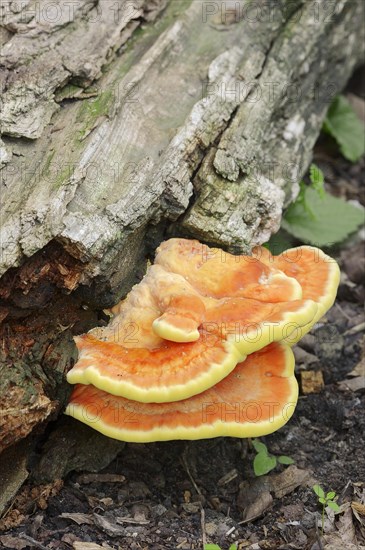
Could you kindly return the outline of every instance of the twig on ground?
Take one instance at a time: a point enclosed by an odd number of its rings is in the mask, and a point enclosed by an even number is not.
[[[335,302],[335,305],[336,307],[342,314],[347,320],[351,321],[352,319],[343,309],[338,302]]]
[[[187,457],[187,453],[188,447],[186,447],[182,455],[182,462],[184,467],[195,490],[200,497],[202,497],[200,501],[201,524],[202,536],[202,540],[203,548],[207,543],[205,527],[205,511],[203,507],[202,502],[203,495],[201,491],[191,473],[188,463]]]
[[[203,507],[201,504],[201,524],[202,534],[202,538],[203,550],[207,543],[205,527],[205,512]]]
[[[319,550],[323,550],[323,547],[321,539],[321,534],[318,529],[318,525],[317,516],[315,518],[315,528],[316,532],[317,540],[319,546]]]
[[[48,548],[31,537],[25,534],[26,533],[21,533],[17,536],[20,538],[25,540],[37,548],[38,548],[41,550],[48,550]]]
[[[188,474],[189,477],[198,495],[203,496],[201,491],[195,481],[190,471],[187,459],[186,452],[187,454],[187,449],[185,449],[182,455],[182,462],[187,474]]]
[[[363,322],[351,328],[344,332],[344,336],[352,335],[357,333],[363,331],[365,327],[365,322]]]

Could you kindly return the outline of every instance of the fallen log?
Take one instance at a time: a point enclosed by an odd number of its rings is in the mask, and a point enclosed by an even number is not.
[[[0,57],[2,97],[0,160],[2,164],[0,262],[0,313],[2,346],[0,352],[0,450],[30,433],[37,425],[56,416],[69,396],[64,376],[76,357],[72,336],[105,321],[101,309],[116,302],[143,273],[147,258],[166,235],[189,235],[236,252],[249,252],[252,246],[265,242],[279,227],[282,210],[298,194],[298,182],[310,163],[312,150],[330,101],[344,86],[364,54],[363,0],[220,1],[149,0],[107,2],[83,0],[56,3],[48,1],[19,3],[4,1],[0,38],[3,49]]]

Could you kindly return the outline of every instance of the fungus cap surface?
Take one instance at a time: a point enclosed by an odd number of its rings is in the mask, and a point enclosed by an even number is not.
[[[285,340],[289,343],[300,336],[304,330],[317,314],[318,306],[313,300],[296,300],[288,302],[268,303],[242,298],[222,300],[215,308],[207,309],[206,318],[206,325],[211,331],[215,327],[220,328],[220,335],[235,344],[241,354],[248,355],[263,348],[271,343]]]
[[[218,382],[233,370],[237,363],[244,358],[235,345],[222,339],[217,335],[201,331],[201,336],[197,342],[181,343],[162,341],[159,347],[154,349],[126,348],[113,342],[100,341],[91,335],[85,335],[75,338],[79,353],[79,360],[66,376],[70,384],[91,384],[111,394],[143,402],[160,402],[181,400],[201,392]]]
[[[254,353],[241,363],[225,378],[213,387],[188,399],[171,403],[142,403],[111,395],[93,386],[76,385],[74,389],[66,413],[106,435],[119,440],[134,442],[147,442],[180,439],[201,439],[221,436],[244,437],[256,437],[272,433],[284,425],[293,413],[298,397],[298,388],[294,373],[294,357],[290,347],[280,343],[273,343],[262,350]]]
[[[181,400],[202,392],[220,381],[232,371],[238,362],[243,360],[245,356],[263,348],[272,342],[289,338],[309,322],[317,312],[317,305],[310,300],[286,302],[271,304],[243,298],[222,300],[216,303],[216,307],[206,310],[206,320],[199,330],[200,337],[197,341],[189,343],[177,343],[161,339],[154,348],[126,347],[123,342],[98,339],[92,333],[75,338],[79,353],[79,359],[67,375],[68,382],[72,384],[91,384],[111,394],[143,402],[160,402]]]
[[[161,330],[169,331],[169,340],[179,342],[189,342],[197,340],[199,336],[198,326],[204,321],[205,307],[200,295],[181,275],[169,272],[159,265],[151,265],[142,280],[132,288],[126,298],[107,311],[113,317],[106,329],[99,328],[94,331],[98,335],[105,336],[106,341],[116,337],[112,334],[118,333],[118,342],[122,340],[126,347],[148,347],[152,349],[160,344],[161,340],[160,334]],[[125,329],[134,326],[138,333],[132,340],[126,338]]]
[[[273,256],[265,247],[256,247],[253,251],[254,255],[262,262],[266,264],[275,266],[289,276],[295,278],[300,284],[303,294],[303,299],[309,299],[315,301],[318,307],[317,312],[311,321],[304,327],[297,339],[293,339],[290,343],[295,343],[305,334],[310,331],[312,327],[332,306],[335,300],[338,287],[340,280],[340,271],[337,262],[318,248],[310,246],[302,246],[289,249],[277,256]]]
[[[257,257],[241,255],[236,256],[217,248],[211,248],[195,240],[173,238],[164,242],[158,247],[155,262],[169,272],[181,275],[196,290],[202,295],[219,299],[227,297],[244,297],[266,302],[278,302],[302,299],[302,293],[300,285],[296,279],[282,272],[276,266],[261,262]]]

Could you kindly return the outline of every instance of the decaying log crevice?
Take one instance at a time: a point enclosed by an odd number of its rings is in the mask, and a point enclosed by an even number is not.
[[[205,0],[129,1],[76,0],[71,18],[67,2],[59,2],[58,18],[46,18],[47,1],[27,1],[20,12],[15,2],[5,2],[4,22],[0,36],[3,46],[0,59],[3,113],[0,158],[2,162],[0,264],[3,356],[0,394],[2,401],[0,424],[4,446],[16,440],[62,405],[65,395],[64,374],[75,356],[72,333],[82,332],[101,321],[96,311],[110,305],[128,290],[142,272],[147,257],[162,238],[175,234],[192,236],[237,251],[249,252],[252,245],[264,242],[278,229],[283,207],[296,196],[299,180],[307,167],[329,103],[343,87],[363,55],[363,0],[342,0],[335,3],[319,0],[210,2]],[[24,413],[39,410],[36,421]]]
[[[17,269],[8,270],[1,280],[0,305],[3,321],[0,326],[0,336],[2,344],[0,352],[0,384],[1,404],[0,427],[0,450],[29,433],[32,428],[59,410],[67,396],[67,389],[63,383],[65,373],[76,356],[71,331],[86,330],[98,322],[98,316],[93,312],[85,308],[84,304],[77,292],[70,294],[79,282],[81,274],[81,262],[70,256],[60,245],[52,242]]]

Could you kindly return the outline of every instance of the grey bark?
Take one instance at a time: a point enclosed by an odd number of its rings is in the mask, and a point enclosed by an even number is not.
[[[279,227],[282,210],[298,193],[298,182],[308,166],[329,102],[343,87],[364,54],[363,0],[214,1],[164,0],[127,1],[87,0],[61,1],[52,16],[47,11],[51,0],[4,2],[1,57],[2,115],[0,158],[2,165],[0,274],[4,274],[0,314],[12,329],[25,307],[42,316],[54,293],[72,292],[78,308],[84,299],[105,308],[128,289],[149,247],[167,235],[187,235],[240,252],[249,252],[252,246],[266,241]],[[33,387],[32,407],[42,412],[21,431],[21,436],[58,407],[54,402],[73,354],[70,328],[57,331],[53,324],[38,341],[38,350],[10,354],[3,359],[7,366],[19,363],[34,372],[34,357],[41,370],[49,367],[44,380],[38,372]],[[31,407],[24,380],[22,398],[13,397],[1,415],[6,444],[14,440],[5,427],[10,418],[18,425],[16,406]],[[51,390],[45,386],[51,365],[59,375]],[[60,354],[45,357],[51,340]],[[1,389],[4,395],[9,389],[6,377]],[[51,289],[45,298],[45,281],[50,281]],[[34,336],[35,324],[26,337]],[[51,250],[53,261],[45,258]]]

